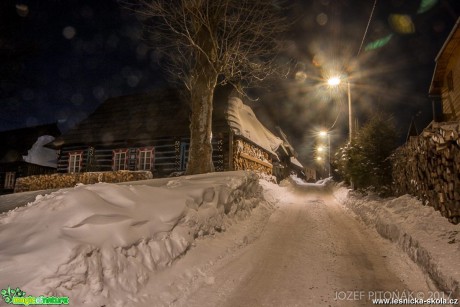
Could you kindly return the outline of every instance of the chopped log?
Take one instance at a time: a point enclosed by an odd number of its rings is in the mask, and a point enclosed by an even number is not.
[[[392,173],[395,193],[399,195],[408,193],[413,195],[422,201],[424,205],[428,205],[432,206],[452,222],[460,220],[460,123],[458,122],[450,122],[448,123],[434,123],[423,131],[418,137],[411,137],[407,143],[396,150],[392,157]]]

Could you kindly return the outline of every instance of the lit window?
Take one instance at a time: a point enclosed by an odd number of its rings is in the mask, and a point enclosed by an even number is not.
[[[121,149],[119,150],[114,150],[113,153],[113,169],[114,171],[123,170],[127,170],[128,150],[129,149]]]
[[[78,152],[71,152],[69,153],[68,168],[68,172],[71,173],[76,173],[80,172],[82,160],[82,152],[80,151]]]
[[[137,169],[140,170],[151,170],[153,167],[154,150],[152,146],[147,148],[142,148],[138,149],[137,154],[138,159],[137,160]]]
[[[5,181],[4,188],[7,189],[12,189],[14,188],[15,180],[15,172],[6,172],[5,177]]]

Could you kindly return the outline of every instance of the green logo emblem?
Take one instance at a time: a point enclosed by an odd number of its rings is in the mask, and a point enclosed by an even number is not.
[[[55,296],[47,297],[42,295],[38,297],[32,296],[26,296],[26,292],[23,291],[19,288],[13,289],[9,287],[1,290],[1,294],[4,301],[8,304],[29,306],[30,305],[69,305],[69,298],[64,296],[65,297],[53,297]]]

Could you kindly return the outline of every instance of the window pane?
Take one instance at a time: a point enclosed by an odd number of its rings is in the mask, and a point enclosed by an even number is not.
[[[80,168],[80,165],[82,157],[81,153],[72,153],[70,154],[69,155],[68,170],[70,173],[79,172]]]
[[[140,150],[138,156],[138,169],[141,170],[150,170],[152,166],[151,159],[153,155],[153,150]]]
[[[15,177],[15,173],[13,172],[7,172],[5,178],[4,188],[7,189],[13,189],[14,187]]]
[[[126,168],[126,162],[127,152],[114,152],[114,157],[113,155],[114,163],[114,171],[121,170],[125,170]]]

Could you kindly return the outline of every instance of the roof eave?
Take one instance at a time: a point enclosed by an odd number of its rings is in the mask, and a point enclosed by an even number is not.
[[[435,59],[436,63],[442,55],[445,49],[449,43],[452,38],[452,37],[456,31],[459,25],[460,21],[460,17],[459,17],[456,22],[453,28],[449,34],[443,45],[437,55]]]

